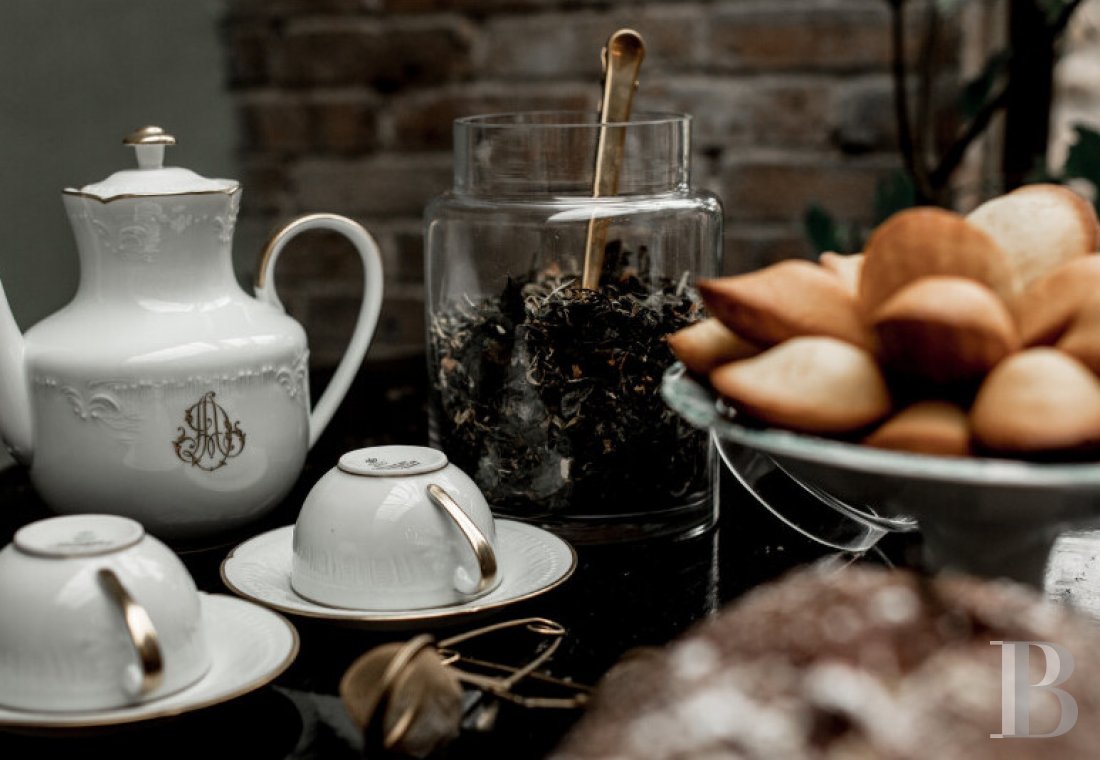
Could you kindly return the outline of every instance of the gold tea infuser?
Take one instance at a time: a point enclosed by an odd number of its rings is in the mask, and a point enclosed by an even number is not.
[[[458,736],[463,716],[463,683],[498,699],[529,708],[571,709],[587,703],[590,688],[537,672],[556,652],[566,631],[560,624],[545,618],[534,617],[507,621],[473,630],[435,643],[430,635],[422,634],[407,641],[381,645],[362,655],[348,669],[340,682],[339,693],[346,710],[363,732],[366,747],[423,758]],[[520,627],[543,640],[535,657],[519,666],[490,662],[460,653],[453,647],[477,637]],[[520,694],[513,689],[522,679],[531,679],[548,686],[566,690],[567,696],[555,697]],[[457,667],[461,662],[482,672],[473,672]],[[486,720],[490,722],[496,717],[491,710]]]

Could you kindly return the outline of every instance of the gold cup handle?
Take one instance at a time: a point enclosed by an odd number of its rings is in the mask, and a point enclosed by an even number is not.
[[[100,582],[120,609],[132,643],[140,664],[141,676],[137,691],[138,696],[145,696],[160,685],[164,678],[164,663],[155,628],[146,610],[132,598],[115,573],[106,567],[97,571]]]
[[[495,586],[498,573],[498,563],[492,546],[484,534],[450,495],[438,484],[428,484],[427,489],[428,495],[432,502],[445,511],[455,523],[472,549],[478,563],[479,578],[473,588],[461,587],[459,574],[456,572],[455,587],[460,593],[473,597]]]

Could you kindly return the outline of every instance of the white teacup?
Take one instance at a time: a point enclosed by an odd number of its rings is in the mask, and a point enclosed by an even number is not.
[[[199,596],[191,576],[176,555],[158,540],[146,534],[141,524],[129,518],[99,514],[56,517],[29,524],[17,532],[12,543],[0,551],[0,704],[19,709],[45,711],[98,710],[116,708],[162,697],[195,683],[210,667],[211,659],[202,624]]]
[[[495,550],[495,528],[490,508],[474,481],[451,463],[440,450],[410,446],[384,446],[355,450],[342,456],[338,465],[323,476],[307,495],[294,529],[291,586],[303,598],[328,606],[370,610],[412,610],[465,602],[490,591],[499,581]]]

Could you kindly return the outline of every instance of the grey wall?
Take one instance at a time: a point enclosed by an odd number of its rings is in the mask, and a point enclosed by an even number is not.
[[[20,325],[24,329],[69,301],[77,282],[76,250],[60,200],[61,188],[87,184],[134,165],[133,150],[120,144],[123,136],[136,127],[156,123],[176,136],[180,144],[167,150],[166,164],[185,166],[209,177],[239,177],[233,104],[225,88],[225,70],[219,27],[226,0],[2,0],[0,8],[0,276]],[[246,269],[257,251],[239,249],[235,254]],[[253,246],[253,241],[237,239],[237,248]]]

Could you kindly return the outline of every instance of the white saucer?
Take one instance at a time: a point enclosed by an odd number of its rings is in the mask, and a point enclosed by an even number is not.
[[[417,610],[359,610],[330,607],[306,600],[291,589],[292,543],[294,525],[278,528],[248,540],[233,550],[221,566],[221,578],[231,590],[248,599],[288,614],[343,622],[364,628],[391,629],[414,626],[450,624],[460,619],[474,616],[534,597],[558,586],[570,576],[576,567],[576,553],[568,543],[543,529],[521,522],[497,519],[495,523],[497,535],[497,557],[502,580],[498,586],[486,595],[464,603]]]
[[[298,651],[299,641],[295,628],[283,617],[259,606],[227,595],[215,595],[200,593],[203,619],[212,656],[212,667],[198,682],[174,694],[139,705],[115,709],[73,712],[26,711],[0,707],[0,727],[31,729],[67,729],[111,726],[174,716],[231,700],[261,687],[278,677],[293,661]]]

